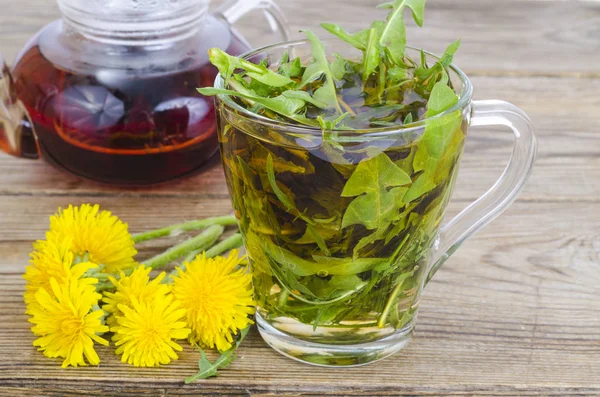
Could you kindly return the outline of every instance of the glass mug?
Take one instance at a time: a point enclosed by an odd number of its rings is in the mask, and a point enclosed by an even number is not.
[[[272,29],[287,39],[287,28],[282,13],[272,0],[233,0],[212,14],[208,13],[209,0],[140,1],[136,0],[57,0],[63,18],[50,23],[34,36],[20,53],[11,74],[0,54],[0,149],[12,155],[28,158],[43,157],[54,165],[80,176],[105,183],[125,185],[145,185],[166,181],[198,170],[218,149],[213,100],[198,94],[196,88],[212,85],[218,72],[208,61],[207,49],[217,47],[235,55],[248,51],[252,47],[232,27],[233,23],[251,10],[262,9]]]
[[[217,121],[221,151],[228,186],[251,264],[257,309],[256,318],[259,331],[266,342],[280,353],[297,360],[317,365],[334,366],[362,365],[391,355],[407,345],[414,329],[419,299],[423,288],[448,257],[469,237],[505,210],[515,199],[530,174],[536,153],[534,129],[528,117],[514,105],[500,101],[472,101],[472,85],[460,68],[450,66],[450,78],[460,99],[455,106],[437,116],[406,125],[357,131],[328,131],[274,121],[246,110],[227,96],[217,96]],[[490,190],[444,226],[441,221],[452,192],[468,126],[504,125],[515,133],[514,152],[504,173]],[[245,54],[248,60],[268,60],[273,68],[285,52],[311,60],[310,45],[304,40],[273,45]],[[442,132],[448,144],[429,167],[419,165],[423,133],[430,127]],[[347,58],[360,57],[360,53],[337,39],[324,40],[328,54],[338,53]],[[346,213],[351,208],[376,215],[371,220],[374,224],[346,221]],[[435,55],[426,54],[429,65],[439,60]],[[418,59],[420,50],[408,49],[408,54]],[[223,88],[224,81],[219,75],[214,86]]]

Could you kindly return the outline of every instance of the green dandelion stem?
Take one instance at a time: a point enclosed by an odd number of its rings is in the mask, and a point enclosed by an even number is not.
[[[174,246],[163,253],[149,259],[142,263],[145,265],[155,269],[162,267],[188,254],[192,251],[212,246],[224,232],[224,226],[217,224],[210,226],[202,233],[179,244]]]
[[[237,233],[233,235],[222,241],[206,251],[207,258],[211,258],[233,249],[240,248],[243,244],[243,240],[241,234]]]
[[[239,248],[243,245],[243,240],[241,234],[237,233],[214,245],[211,249],[205,250],[197,250],[192,252],[187,256],[179,267],[180,270],[185,270],[185,263],[191,261],[199,254],[205,252],[207,258],[212,258],[230,250],[234,249]],[[171,276],[176,276],[178,273],[178,269],[176,269],[171,272]]]
[[[207,251],[205,250],[211,247],[202,247],[202,248],[195,250],[191,252],[183,259],[181,265],[179,266],[183,268],[185,267],[185,263],[190,262],[196,258],[201,253]]]
[[[106,290],[114,288],[113,284],[109,281],[100,281],[95,285],[97,293],[98,292],[102,292]]]
[[[238,233],[233,235],[215,245],[211,248],[207,250],[203,249],[199,249],[192,252],[185,258],[183,262],[189,262],[193,260],[198,255],[205,251],[207,258],[211,258],[233,249],[241,247],[243,244],[242,236]]]
[[[141,233],[132,236],[135,243],[139,243],[153,239],[170,236],[175,236],[190,231],[201,230],[214,225],[223,225],[221,226],[237,225],[237,221],[234,215],[230,215],[226,216],[223,216],[203,219],[177,224],[162,228]]]
[[[182,260],[182,264],[186,262],[190,262],[192,260],[199,254],[206,251],[207,250],[212,247],[215,242],[216,241],[211,241],[211,242],[197,249],[192,251]]]

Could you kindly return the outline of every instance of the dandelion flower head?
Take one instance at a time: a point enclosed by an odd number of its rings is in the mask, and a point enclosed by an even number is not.
[[[105,312],[101,310],[93,310],[101,296],[88,286],[98,281],[94,279],[79,279],[72,277],[67,283],[59,283],[54,277],[50,281],[50,289],[40,288],[35,297],[37,304],[31,307],[29,321],[34,324],[32,331],[38,338],[33,343],[46,356],[52,358],[65,358],[62,367],[73,366],[86,366],[86,361],[92,365],[98,365],[100,360],[94,348],[94,342],[104,345],[108,345],[108,341],[99,336],[110,329],[101,322]]]
[[[224,351],[232,346],[233,338],[238,332],[253,321],[249,318],[254,312],[251,282],[251,277],[246,270],[237,266],[241,261],[237,250],[233,250],[228,257],[206,258],[206,255],[198,256],[189,263],[185,263],[185,269],[178,268],[178,275],[173,277],[172,293],[186,311],[188,324],[192,330],[190,340],[194,343]]]
[[[72,250],[75,257],[85,258],[91,262],[105,266],[105,272],[112,273],[135,266],[133,257],[138,253],[134,247],[134,242],[128,231],[128,225],[108,211],[100,211],[99,205],[84,204],[76,208],[71,205],[67,208],[50,217],[50,229],[46,235],[48,241],[60,241],[67,237],[72,237]]]
[[[30,265],[27,266],[23,277],[26,281],[26,289],[24,295],[25,304],[29,307],[38,304],[35,295],[42,287],[47,291],[51,290],[50,280],[53,278],[60,284],[66,283],[73,278],[78,279],[91,269],[96,268],[96,265],[88,262],[83,262],[75,265],[72,250],[72,240],[69,236],[60,241],[39,241],[35,243],[34,250],[31,254]],[[94,292],[93,279],[87,279],[81,283],[88,285],[88,289]]]
[[[122,315],[116,316],[117,325],[110,328],[114,333],[113,340],[117,347],[116,354],[121,354],[121,361],[135,366],[152,367],[166,364],[178,358],[176,351],[181,351],[182,347],[173,340],[187,338],[191,331],[186,325],[185,318],[185,309],[180,307],[170,293],[152,301],[141,302],[136,297],[131,297],[131,307],[123,304],[118,305]]]
[[[102,308],[112,315],[108,319],[109,326],[116,326],[116,317],[123,314],[119,307],[121,304],[131,308],[134,299],[140,302],[151,302],[158,298],[164,297],[169,291],[169,286],[161,283],[166,275],[163,271],[154,280],[150,281],[150,273],[152,269],[143,265],[139,265],[128,277],[122,271],[119,280],[111,276],[109,279],[116,288],[115,292],[105,292],[103,300],[106,304]]]

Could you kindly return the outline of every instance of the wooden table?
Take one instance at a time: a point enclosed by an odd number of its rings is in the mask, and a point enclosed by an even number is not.
[[[55,170],[43,162],[23,160],[0,155],[0,390],[6,396],[72,395],[76,394],[133,396],[144,395],[399,395],[507,396],[511,395],[600,396],[600,5],[598,1],[429,0],[424,29],[410,28],[409,41],[438,53],[455,38],[463,38],[457,62],[473,80],[476,99],[502,98],[522,107],[533,119],[539,134],[539,158],[531,179],[518,201],[496,221],[465,244],[446,264],[424,293],[415,339],[407,349],[387,360],[365,367],[350,369],[327,369],[298,364],[274,352],[253,332],[239,351],[240,358],[222,376],[184,387],[182,379],[195,371],[198,353],[187,347],[180,360],[162,369],[139,369],[119,363],[111,348],[99,348],[103,361],[99,368],[64,369],[35,350],[22,300],[24,284],[21,278],[33,240],[42,238],[50,215],[61,205],[95,202],[124,218],[135,232],[180,221],[230,212],[230,204],[220,167],[216,162],[199,175],[159,188],[128,190],[102,187]],[[472,129],[450,212],[455,213],[478,197],[500,175],[512,146],[508,134]],[[378,0],[279,0],[295,32],[301,27],[317,28],[317,22],[325,19],[358,29],[383,12],[374,8]],[[29,36],[59,13],[51,0],[0,0],[0,47],[10,62]],[[262,25],[246,17],[240,29],[259,44],[273,40]],[[141,250],[142,257],[165,246],[151,245]]]

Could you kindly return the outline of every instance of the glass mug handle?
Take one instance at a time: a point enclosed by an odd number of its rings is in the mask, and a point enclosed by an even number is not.
[[[36,138],[32,128],[32,124],[23,104],[17,99],[12,78],[8,67],[0,53],[0,149],[5,152],[14,156],[35,159],[39,158],[39,152]]]
[[[290,34],[285,16],[277,4],[272,0],[233,0],[220,7],[217,13],[223,17],[229,24],[233,24],[246,14],[254,10],[262,9],[271,29],[275,33],[279,33],[284,41],[289,41]]]
[[[522,189],[531,172],[535,158],[537,145],[534,128],[528,116],[519,108],[508,102],[496,100],[487,100],[483,101],[473,101],[470,126],[505,126],[512,130],[515,137],[513,153],[508,164],[500,178],[485,194],[462,211],[458,215],[441,227],[439,235],[433,247],[431,263],[426,282],[430,280],[441,266],[456,250],[465,240],[481,229],[506,210],[511,203],[515,200]]]

